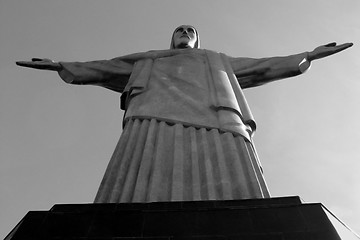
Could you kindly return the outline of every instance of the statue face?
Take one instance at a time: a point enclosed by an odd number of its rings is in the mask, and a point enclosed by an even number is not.
[[[195,30],[194,27],[187,25],[183,25],[181,26],[180,26],[174,31],[173,40],[175,48],[194,48],[196,42],[198,38]]]

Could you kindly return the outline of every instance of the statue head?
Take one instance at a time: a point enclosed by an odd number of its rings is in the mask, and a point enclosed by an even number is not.
[[[193,26],[187,25],[181,25],[175,29],[173,33],[171,42],[170,49],[193,48],[200,48],[200,41],[199,36],[197,31]]]

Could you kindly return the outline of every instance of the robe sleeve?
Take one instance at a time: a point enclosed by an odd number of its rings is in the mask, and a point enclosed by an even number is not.
[[[311,66],[310,61],[307,60],[307,53],[306,52],[298,54],[282,57],[276,57],[256,59],[252,58],[230,58],[230,62],[234,73],[238,80],[242,88],[247,88],[259,86],[269,82],[291,77],[298,75],[305,72]]]
[[[61,67],[62,65],[62,70],[58,71],[61,78],[67,83],[75,84],[80,85],[95,85],[104,87],[117,92],[123,92],[124,89],[132,72],[133,67],[134,63],[129,61],[125,61],[119,58],[115,58],[110,60],[104,60],[85,62],[60,62]]]

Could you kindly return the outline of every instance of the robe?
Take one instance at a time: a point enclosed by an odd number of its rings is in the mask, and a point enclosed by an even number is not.
[[[89,84],[102,86],[121,93],[121,107],[125,111],[123,123],[124,129],[107,168],[95,199],[95,203],[140,202],[214,200],[261,198],[270,197],[252,139],[257,126],[241,89],[262,85],[268,82],[297,75],[305,71],[311,65],[306,59],[307,53],[288,56],[258,59],[246,58],[233,58],[221,53],[203,49],[175,49],[138,53],[108,60],[85,62],[60,62],[62,69],[58,74],[65,82],[73,84]]]

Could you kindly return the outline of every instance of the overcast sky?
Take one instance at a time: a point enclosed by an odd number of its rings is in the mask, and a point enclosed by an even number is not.
[[[40,0],[0,0],[0,236],[5,237],[29,210],[47,210],[57,203],[87,203],[92,202],[105,170],[122,130],[122,112],[119,108],[119,94],[102,88],[90,86],[75,86],[64,83],[56,73],[17,67],[14,62],[20,60],[29,60],[33,57],[46,57],[58,61],[81,61],[107,59],[131,53],[169,47],[171,34],[174,28],[182,24],[191,24],[198,29],[201,40],[201,47],[226,53],[231,56],[263,57],[288,55],[312,50],[319,45],[335,41],[339,43],[351,42],[355,44],[351,49],[328,58],[313,62],[312,67],[306,74],[244,91],[258,124],[255,142],[269,188],[273,196],[299,196],[307,202],[321,202],[356,231],[360,233],[360,115],[359,111],[360,97],[360,0],[326,0],[220,1],[216,0],[186,1],[154,0],[150,1]]]

